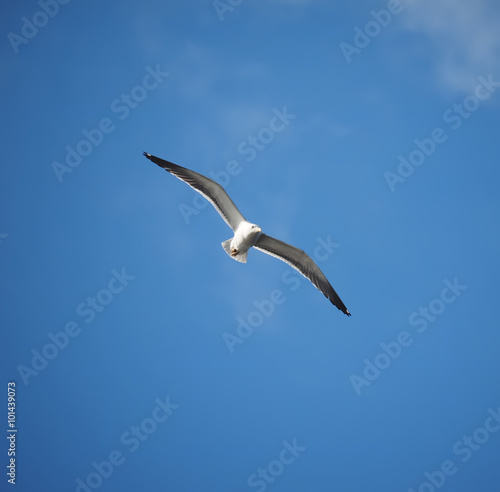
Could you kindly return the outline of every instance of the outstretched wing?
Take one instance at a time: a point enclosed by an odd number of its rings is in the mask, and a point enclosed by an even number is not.
[[[214,181],[200,174],[183,167],[144,152],[144,156],[161,167],[186,183],[202,195],[211,203],[227,224],[230,227],[235,231],[240,223],[245,220],[234,203],[227,194],[223,187]]]
[[[313,260],[303,251],[286,243],[261,233],[254,247],[263,252],[279,259],[287,263],[311,281],[315,287],[323,293],[331,302],[335,306],[349,317],[351,314],[346,307],[325,276]]]

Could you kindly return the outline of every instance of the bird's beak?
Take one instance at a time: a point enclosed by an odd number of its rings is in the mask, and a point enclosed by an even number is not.
[[[256,228],[257,232],[260,232],[258,233],[262,232],[262,229],[260,227],[258,227]]]

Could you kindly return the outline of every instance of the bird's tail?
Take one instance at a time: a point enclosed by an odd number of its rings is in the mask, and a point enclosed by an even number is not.
[[[243,253],[239,253],[233,254],[231,250],[231,246],[232,238],[229,239],[221,243],[224,249],[230,257],[240,262],[245,263],[247,262],[247,250]]]

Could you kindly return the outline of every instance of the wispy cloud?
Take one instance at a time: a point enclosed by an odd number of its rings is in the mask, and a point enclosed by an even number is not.
[[[496,2],[489,0],[477,0],[473,2],[466,0],[441,0],[437,3],[433,0],[420,0],[408,3],[408,13],[400,19],[405,30],[426,36],[432,45],[435,56],[435,68],[437,81],[440,87],[456,92],[468,92],[476,83],[477,75],[490,73],[499,74],[498,57],[500,53],[500,18],[499,14],[500,6]]]

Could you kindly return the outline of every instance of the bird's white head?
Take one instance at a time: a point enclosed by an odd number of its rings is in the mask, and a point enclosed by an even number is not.
[[[249,245],[253,245],[262,231],[262,230],[258,225],[245,221],[240,224],[237,231],[236,236],[240,237],[243,243],[248,243]]]
[[[250,224],[250,233],[255,236],[259,236],[262,231],[262,230],[258,225],[254,224]]]
[[[258,225],[254,224],[250,224],[251,228],[250,227],[249,237],[251,241],[251,245],[253,246],[258,241],[259,237],[261,234],[262,230]]]

